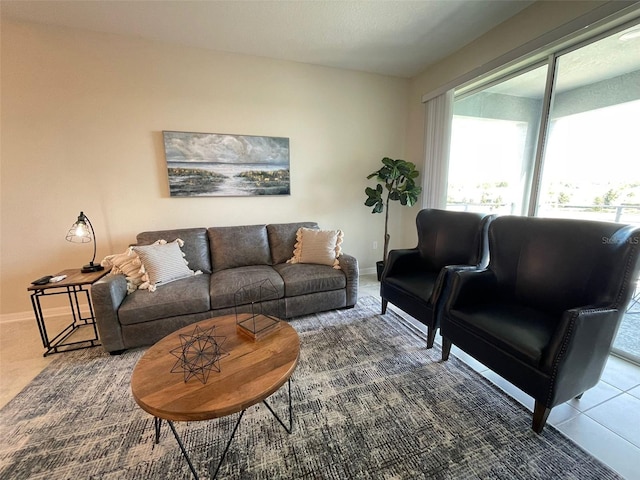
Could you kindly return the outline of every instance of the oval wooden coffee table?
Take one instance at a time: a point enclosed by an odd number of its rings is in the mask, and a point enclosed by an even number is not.
[[[281,321],[278,329],[260,341],[253,341],[236,332],[236,315],[230,315],[202,321],[183,328],[167,336],[148,349],[138,362],[132,374],[131,387],[134,399],[142,409],[154,416],[156,443],[158,443],[162,419],[167,421],[194,476],[198,477],[184,446],[173,425],[173,421],[196,421],[213,419],[241,412],[214,474],[214,479],[222,464],[243,415],[248,407],[263,402],[287,432],[291,433],[293,425],[290,384],[290,378],[298,363],[300,344],[298,334],[288,323]],[[222,350],[229,353],[219,360],[219,371],[213,366],[205,384],[196,375],[185,381],[183,370],[174,368],[178,359],[173,353],[191,338],[196,326],[203,332],[215,326],[213,333]],[[284,383],[288,383],[289,403],[289,427],[280,419],[265,399],[278,390]]]

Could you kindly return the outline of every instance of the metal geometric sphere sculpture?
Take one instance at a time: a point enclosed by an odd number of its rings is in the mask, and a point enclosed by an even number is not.
[[[180,336],[181,346],[169,351],[178,359],[170,372],[175,373],[183,372],[185,384],[192,377],[196,377],[205,385],[212,369],[220,373],[220,359],[229,355],[229,353],[223,350],[222,346],[226,340],[226,337],[218,336],[214,336],[214,332],[215,326],[204,330],[197,325],[191,335],[181,334]]]

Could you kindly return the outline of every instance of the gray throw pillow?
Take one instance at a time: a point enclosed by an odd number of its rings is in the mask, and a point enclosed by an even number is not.
[[[159,244],[144,246],[134,246],[133,249],[138,255],[148,277],[149,291],[155,291],[156,286],[168,283],[173,281],[192,276],[200,272],[195,272],[189,268],[180,247],[181,239],[164,244]]]

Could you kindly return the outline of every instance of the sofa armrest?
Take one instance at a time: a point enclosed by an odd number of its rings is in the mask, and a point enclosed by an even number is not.
[[[99,334],[100,340],[104,348],[108,352],[112,352],[125,349],[121,331],[121,327],[118,316],[118,309],[127,295],[127,283],[124,275],[120,274],[116,275],[107,275],[92,285],[91,290],[92,302],[96,319],[96,324]]]
[[[343,271],[346,277],[346,306],[352,307],[357,303],[359,280],[359,275],[358,262],[356,258],[350,255],[345,254],[341,254],[338,258],[341,270]]]

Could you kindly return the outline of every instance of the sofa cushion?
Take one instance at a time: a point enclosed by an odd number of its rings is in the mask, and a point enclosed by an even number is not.
[[[343,239],[343,232],[340,230],[323,230],[309,229],[302,227],[297,231],[296,238],[296,242],[293,257],[286,263],[306,263],[328,265],[336,269],[340,269],[338,258],[341,253],[341,246]]]
[[[129,325],[175,316],[205,312],[210,309],[209,294],[209,283],[210,275],[204,274],[186,278],[164,285],[158,286],[155,294],[144,290],[138,290],[127,296],[118,310],[119,322],[124,325]]]
[[[262,265],[255,265],[222,270],[214,273],[211,277],[210,287],[211,307],[213,309],[227,308],[235,306],[235,294],[243,287],[265,280],[269,280],[276,290],[278,298],[284,297],[284,284],[282,279],[278,273],[270,266]]]
[[[137,245],[150,245],[161,239],[171,242],[179,238],[185,242],[182,248],[190,269],[195,271],[199,270],[205,273],[212,273],[209,247],[207,233],[205,228],[190,228],[186,229],[165,230],[142,232],[137,235]]]
[[[277,264],[284,263],[292,257],[295,248],[296,240],[296,235],[299,228],[303,227],[311,229],[318,229],[318,224],[314,222],[295,222],[297,223],[275,224],[266,225],[271,254],[273,265]]]
[[[307,264],[285,264],[277,264],[273,267],[283,279],[284,283],[284,291],[287,297],[290,297],[314,293],[343,289],[346,287],[346,276],[341,270],[337,270],[325,265]]]
[[[271,260],[266,225],[252,225],[250,226],[215,227],[208,228],[208,234],[211,252],[213,272],[217,272],[221,270],[239,267],[257,265],[271,265]]]

